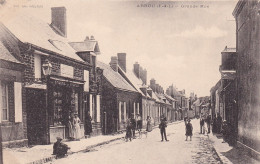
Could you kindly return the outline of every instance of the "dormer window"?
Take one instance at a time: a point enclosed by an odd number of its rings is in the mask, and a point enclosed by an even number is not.
[[[63,50],[66,46],[64,42],[57,40],[53,40],[49,39],[48,41],[57,49],[61,51],[62,51],[62,48]]]

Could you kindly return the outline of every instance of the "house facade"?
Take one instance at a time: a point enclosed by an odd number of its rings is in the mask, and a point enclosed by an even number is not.
[[[20,47],[21,51],[20,55],[26,65],[23,74],[23,87],[25,91],[24,97],[25,101],[27,117],[27,134],[29,144],[47,144],[56,141],[56,137],[67,138],[69,135],[69,119],[74,113],[78,113],[81,123],[81,137],[84,137],[84,124],[85,106],[83,102],[86,98],[84,96],[84,92],[88,91],[89,85],[89,72],[91,68],[90,64],[83,60],[77,55],[75,50],[69,45],[69,42],[66,37],[67,35],[67,30],[66,9],[63,7],[56,7],[51,9],[51,25],[30,15],[26,15],[22,14],[12,19],[5,22],[4,24],[24,45]]]
[[[98,42],[94,39],[94,35],[89,37],[87,36],[84,41],[80,42],[70,42],[69,44],[75,49],[78,56],[87,63],[89,63],[91,67],[89,71],[84,69],[85,73],[84,71],[85,77],[89,79],[89,84],[87,84],[83,94],[84,100],[84,105],[85,117],[88,112],[89,112],[92,119],[92,125],[93,131],[91,135],[93,136],[97,135],[102,134],[102,128],[103,124],[102,119],[102,114],[103,112],[101,107],[102,101],[102,94],[101,96],[102,89],[101,84],[102,86],[102,76],[103,70],[98,67],[97,66],[97,56],[100,55],[100,50],[98,44]]]
[[[254,0],[252,1],[239,0],[233,12],[233,14],[236,20],[236,34],[237,70],[237,94],[236,105],[238,113],[238,132],[237,141],[238,145],[243,147],[250,151],[251,155],[259,157],[260,151],[260,136],[259,138],[260,131],[259,127],[260,121],[259,117],[260,113],[259,106],[260,108],[259,92],[260,82],[259,73],[260,69],[259,56],[260,58],[259,43],[260,37],[259,33],[260,29],[259,21],[259,8],[260,4],[259,1]]]
[[[27,121],[24,96],[25,94],[25,90],[23,86],[23,70],[25,69],[25,65],[20,57],[20,51],[19,47],[22,43],[18,39],[12,35],[8,29],[0,22],[0,107],[1,105],[0,113],[1,143],[2,147],[26,146],[28,145],[27,132]]]
[[[101,62],[97,62],[97,66],[103,70],[102,95],[102,104],[103,118],[102,116],[103,123],[102,130],[103,134],[110,134],[121,131],[126,129],[126,121],[131,117],[132,113],[141,114],[142,116],[142,109],[141,102],[142,97],[138,91],[133,87],[119,74],[118,69],[120,69],[118,66],[118,57],[111,57],[110,65]]]

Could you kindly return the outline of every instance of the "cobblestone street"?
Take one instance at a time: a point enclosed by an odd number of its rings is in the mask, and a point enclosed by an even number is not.
[[[169,164],[174,162],[180,164],[190,163],[205,164],[211,164],[221,163],[221,162],[211,142],[206,135],[199,134],[199,120],[192,120],[193,127],[194,129],[194,133],[192,141],[185,141],[184,123],[182,122],[172,124],[168,126],[167,131],[167,136],[170,141],[168,142],[161,142],[160,134],[158,128],[154,129],[151,133],[149,133],[147,138],[143,135],[143,139],[136,139],[131,142],[126,142],[123,140],[116,141],[111,143],[88,150],[84,153],[78,153],[67,157],[67,158],[56,160],[52,162],[53,164],[78,163],[85,163],[83,162],[92,163],[149,163],[165,163]],[[115,155],[120,153],[120,156]]]

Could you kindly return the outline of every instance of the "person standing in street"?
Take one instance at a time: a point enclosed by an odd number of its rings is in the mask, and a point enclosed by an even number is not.
[[[92,133],[92,122],[91,124],[92,119],[90,115],[90,114],[89,110],[88,112],[85,119],[85,130],[86,138],[89,138],[91,133]]]
[[[137,128],[139,135],[139,139],[141,137],[142,123],[142,119],[140,115],[141,114],[137,114]]]
[[[161,140],[163,143],[165,137],[165,141],[170,141],[168,140],[167,139],[166,133],[167,121],[165,117],[163,120],[162,118],[160,125],[159,123],[159,127],[160,131],[162,140]]]
[[[200,134],[205,134],[204,127],[204,122],[205,124],[204,119],[202,116],[200,119]]]
[[[153,131],[152,130],[152,126],[151,121],[152,121],[150,116],[147,116],[146,122],[147,120],[147,124],[146,133],[147,131],[146,136],[147,137],[147,133]]]
[[[134,118],[134,114],[132,114],[131,120],[130,120],[132,128],[132,133],[133,137],[131,138],[135,139],[137,137],[135,137],[136,123],[136,119]]]
[[[189,122],[192,120],[188,119],[187,123],[188,122],[186,125],[186,140],[184,141],[187,141],[188,137],[190,137],[190,141],[192,141],[192,137],[193,133],[191,132],[193,132],[193,128],[191,123]]]
[[[208,129],[208,135],[210,133],[211,121],[211,117],[212,116],[208,115],[206,121]]]
[[[127,122],[126,132],[126,134],[125,139],[127,143],[129,139],[131,142],[132,140],[132,129],[131,122],[128,118],[126,124]]]

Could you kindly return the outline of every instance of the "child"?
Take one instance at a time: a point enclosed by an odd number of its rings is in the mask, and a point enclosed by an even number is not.
[[[126,132],[126,136],[125,137],[127,143],[129,138],[130,142],[132,139],[132,128],[130,120],[128,118],[127,123]]]
[[[61,158],[66,156],[68,149],[70,149],[66,144],[62,143],[61,144],[62,138],[58,137],[57,138],[57,142],[54,143],[53,148],[53,155],[56,155],[56,158]]]
[[[192,134],[193,128],[191,122],[190,124],[190,119],[189,119],[187,124],[186,125],[186,140],[184,141],[187,141],[189,135],[190,138],[190,142],[192,139]]]

